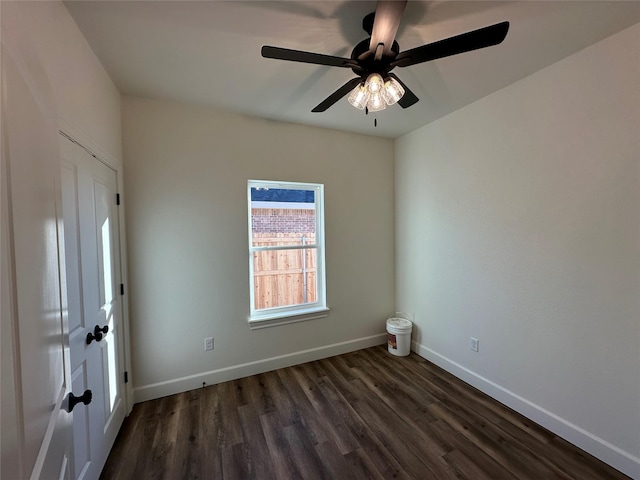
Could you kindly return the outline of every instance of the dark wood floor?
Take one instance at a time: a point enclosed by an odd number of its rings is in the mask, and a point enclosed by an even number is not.
[[[101,477],[105,479],[326,479],[469,479],[476,480],[519,479],[623,479],[627,477],[483,394],[415,354],[402,358],[388,355],[385,345],[225,383],[135,405],[132,414],[126,419]]]

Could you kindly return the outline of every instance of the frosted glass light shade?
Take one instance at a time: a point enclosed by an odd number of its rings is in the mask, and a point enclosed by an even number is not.
[[[384,86],[384,82],[380,74],[374,73],[368,76],[366,81],[365,86],[369,91],[372,95],[382,90]]]
[[[371,94],[368,102],[367,107],[370,112],[374,112],[386,109],[386,104],[384,100],[380,91],[377,92]]]
[[[405,92],[403,87],[398,81],[391,77],[386,79],[382,93],[384,99],[387,105],[392,105],[399,101],[403,96]]]
[[[356,108],[361,110],[365,108],[370,97],[369,90],[366,88],[364,83],[360,83],[354,88],[348,98],[349,103]]]

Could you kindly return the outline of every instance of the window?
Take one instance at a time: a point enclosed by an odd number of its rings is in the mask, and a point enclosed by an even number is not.
[[[248,185],[248,199],[251,311],[249,322],[262,322],[289,317],[298,317],[289,321],[306,320],[310,315],[326,311],[324,260],[324,243],[323,184],[316,184],[249,180]]]

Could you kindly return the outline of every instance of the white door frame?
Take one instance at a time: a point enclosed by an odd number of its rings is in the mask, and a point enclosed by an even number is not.
[[[124,284],[124,294],[121,298],[122,312],[123,349],[120,360],[124,367],[124,371],[128,372],[128,381],[123,392],[127,416],[132,411],[134,398],[133,391],[131,359],[130,327],[128,301],[128,284],[125,218],[125,209],[126,199],[123,193],[124,189],[123,178],[123,166],[121,161],[102,149],[76,129],[62,120],[59,132],[62,137],[78,145],[99,161],[116,172],[117,188],[120,198],[120,205],[117,211],[118,218],[119,246],[119,255],[118,264],[120,275],[119,283]]]

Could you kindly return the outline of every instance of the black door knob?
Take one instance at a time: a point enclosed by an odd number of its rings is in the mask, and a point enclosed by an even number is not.
[[[92,399],[92,391],[87,389],[81,396],[77,397],[72,393],[69,394],[68,407],[68,412],[71,412],[74,408],[76,404],[81,403],[87,405],[91,403]]]
[[[97,325],[96,325],[94,329],[94,335],[96,335],[96,337],[99,333],[106,334],[108,331],[108,325],[106,325],[101,328]]]
[[[89,332],[87,335],[86,340],[86,344],[88,345],[93,341],[95,340],[97,342],[101,341],[104,333],[105,335],[108,331],[108,325],[103,326],[102,329],[99,325],[95,325],[94,332]]]

